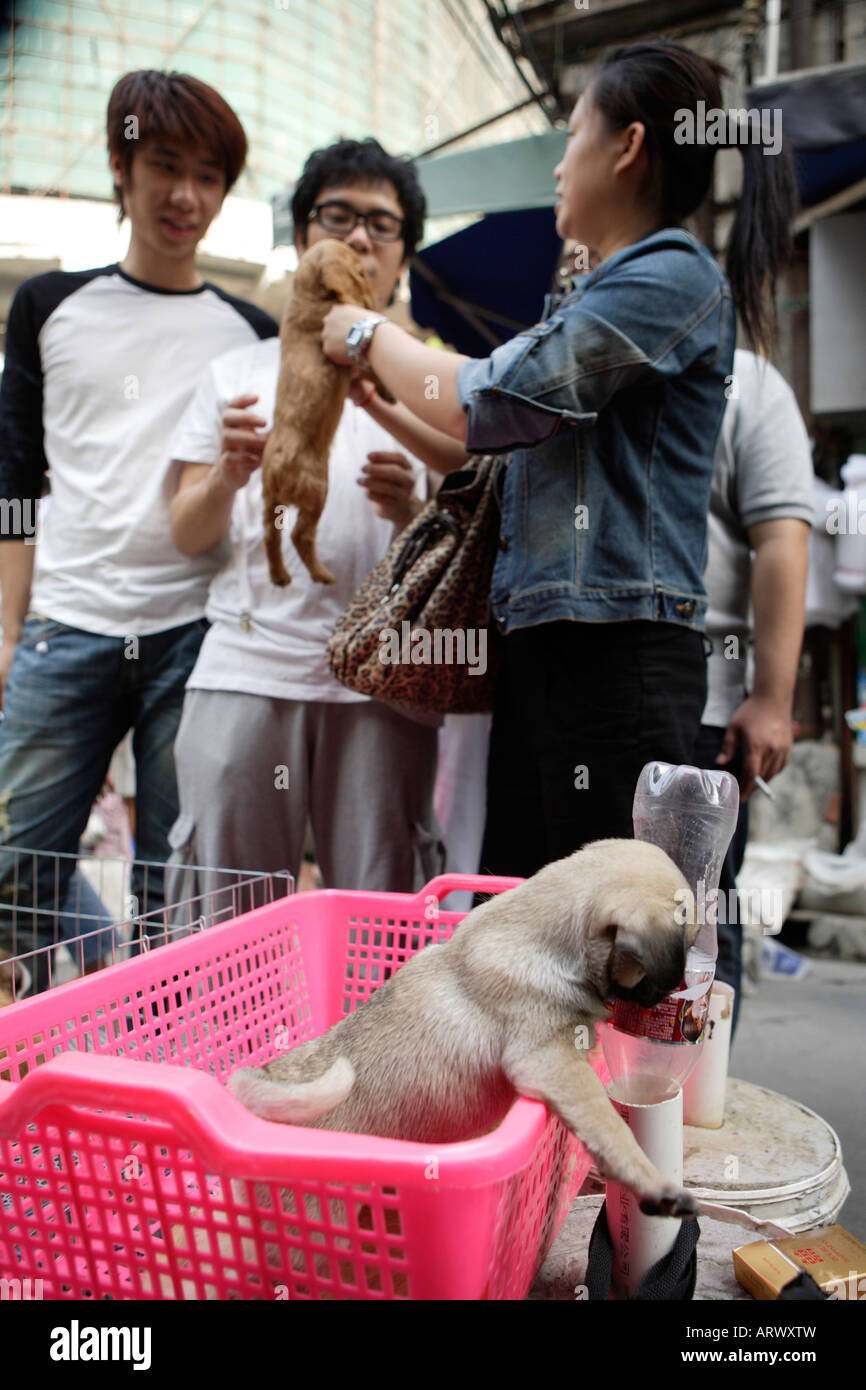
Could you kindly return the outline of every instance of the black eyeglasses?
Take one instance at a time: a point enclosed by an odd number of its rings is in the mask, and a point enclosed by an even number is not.
[[[363,223],[368,234],[372,240],[383,242],[395,242],[403,236],[404,220],[384,210],[374,210],[368,213],[361,213],[349,204],[339,200],[329,200],[316,205],[310,213],[310,220],[317,220],[323,230],[338,236],[348,236],[359,223]]]

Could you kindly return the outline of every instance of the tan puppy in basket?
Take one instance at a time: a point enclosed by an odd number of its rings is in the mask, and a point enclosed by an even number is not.
[[[602,840],[544,868],[524,884],[473,909],[446,944],[429,946],[413,957],[363,1004],[322,1036],[301,1045],[260,1069],[241,1069],[229,1077],[229,1089],[248,1109],[268,1120],[436,1144],[464,1140],[489,1131],[502,1120],[518,1094],[543,1100],[584,1143],[603,1174],[636,1192],[645,1213],[693,1217],[699,1209],[695,1199],[667,1179],[650,1163],[607,1097],[585,1054],[595,1042],[595,1023],[608,1015],[604,1001],[613,995],[652,1007],[682,981],[686,949],[697,933],[687,880],[662,850],[640,841]]]
[[[323,319],[333,303],[350,303],[376,309],[374,296],[358,254],[344,242],[328,239],[318,242],[302,256],[294,278],[292,295],[284,314],[280,333],[282,354],[273,425],[262,456],[265,546],[272,583],[284,587],[291,582],[282,553],[282,531],[278,523],[278,507],[297,506],[298,512],[291,538],[313,581],[332,585],[336,578],[318,560],[315,542],[317,525],[327,498],[329,452],[349,389],[352,369],[332,363],[322,351],[320,336]]]

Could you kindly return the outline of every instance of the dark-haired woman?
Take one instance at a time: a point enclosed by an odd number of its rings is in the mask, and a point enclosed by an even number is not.
[[[765,157],[760,146],[744,146],[744,187],[729,246],[726,279],[709,252],[680,225],[709,193],[716,145],[677,143],[684,110],[720,109],[722,68],[678,45],[662,41],[617,49],[605,59],[572,113],[565,156],[556,169],[558,232],[589,249],[599,263],[570,293],[548,303],[543,321],[479,361],[430,350],[389,321],[362,332],[369,364],[410,412],[479,453],[512,452],[503,485],[501,547],[493,577],[492,608],[506,647],[491,736],[487,826],[481,866],[490,871],[525,875],[593,838],[631,834],[631,801],[639,770],[649,758],[691,762],[705,696],[703,631],[706,524],[715,446],[734,349],[737,310],[751,340],[763,345],[771,335],[771,297],[776,275],[788,253],[788,226],[794,207],[793,178],[784,156]],[[345,338],[365,311],[339,305],[325,322],[324,348],[335,361],[350,361]]]

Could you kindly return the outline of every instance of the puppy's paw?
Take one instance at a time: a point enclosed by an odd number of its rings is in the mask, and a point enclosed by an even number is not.
[[[285,567],[281,554],[273,555],[269,554],[268,559],[268,567],[271,583],[278,587],[287,587],[291,582],[291,577]]]
[[[671,1185],[660,1191],[656,1198],[644,1197],[639,1204],[642,1214],[687,1218],[693,1218],[699,1215],[699,1203],[693,1195],[684,1190]]]

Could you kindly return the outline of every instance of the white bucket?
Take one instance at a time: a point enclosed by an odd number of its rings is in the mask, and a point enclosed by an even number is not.
[[[770,1220],[796,1233],[834,1222],[850,1190],[837,1135],[821,1117],[792,1099],[734,1078],[728,1078],[724,1124],[718,1130],[687,1126],[684,1131],[684,1179],[686,1188],[700,1200],[745,1211],[758,1220]]]
[[[749,1214],[754,1220],[775,1222],[795,1234],[834,1223],[851,1189],[842,1161],[841,1145],[835,1131],[816,1113],[788,1097],[728,1076],[724,1123],[719,1129],[684,1127],[683,1186],[703,1203],[708,1202]],[[582,1189],[586,1193],[602,1191],[604,1183],[593,1166]]]

